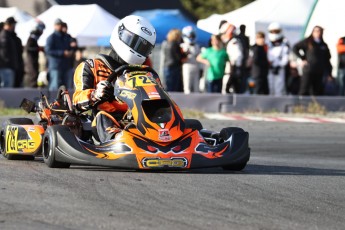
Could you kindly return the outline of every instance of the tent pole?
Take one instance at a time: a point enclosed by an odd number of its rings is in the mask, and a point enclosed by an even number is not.
[[[307,19],[303,30],[301,36],[302,40],[304,38],[305,34],[306,31],[312,16],[318,2],[318,0],[315,0],[314,3],[315,4],[313,4]]]

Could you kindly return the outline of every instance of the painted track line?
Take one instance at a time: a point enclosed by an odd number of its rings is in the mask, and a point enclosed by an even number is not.
[[[204,113],[205,117],[209,119],[220,120],[224,120],[255,121],[276,122],[284,122],[305,123],[334,123],[345,124],[345,119],[343,118],[332,118],[323,117],[319,118],[313,117],[305,117],[307,116],[299,117],[295,116],[291,117],[287,116],[264,116],[242,115],[224,114],[216,113]]]

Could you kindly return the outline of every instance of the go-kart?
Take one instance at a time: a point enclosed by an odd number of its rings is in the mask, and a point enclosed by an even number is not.
[[[23,117],[21,118],[11,118],[2,123],[0,134],[0,151],[3,155],[3,156],[9,160],[16,160],[14,159],[27,160],[34,159],[35,156],[40,156],[42,152],[42,139],[46,129],[51,126],[58,125],[65,125],[70,128],[73,132],[81,137],[81,133],[86,136],[88,128],[84,126],[90,126],[91,122],[86,114],[76,114],[73,109],[69,94],[67,90],[63,85],[58,90],[57,97],[53,102],[49,103],[46,95],[42,94],[38,101],[34,102],[24,98],[20,106],[23,109],[29,113],[36,113],[37,117],[37,124],[34,124],[32,119]]]
[[[222,167],[227,170],[242,170],[246,165],[250,157],[250,149],[248,145],[249,133],[238,127],[223,128],[220,132],[215,132],[204,129],[198,120],[184,118],[179,108],[162,87],[157,73],[151,67],[126,65],[118,68],[106,80],[113,85],[115,98],[128,104],[128,111],[118,123],[121,124],[121,130],[112,140],[98,144],[90,139],[83,139],[65,125],[52,125],[47,128],[43,137],[42,153],[44,162],[51,168],[67,168],[71,165],[81,165],[104,166],[124,169],[147,170],[176,170],[213,167]]]

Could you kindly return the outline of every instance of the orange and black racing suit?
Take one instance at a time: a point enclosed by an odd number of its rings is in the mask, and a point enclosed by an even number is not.
[[[120,126],[114,117],[118,118],[126,112],[128,108],[127,104],[118,101],[113,97],[109,100],[96,105],[92,97],[92,94],[96,89],[98,83],[107,79],[114,69],[115,69],[121,65],[113,60],[110,56],[99,54],[93,59],[89,59],[79,65],[76,69],[74,76],[75,91],[73,95],[73,105],[80,111],[86,111],[92,109],[95,116],[92,126],[94,136],[102,142],[111,139],[118,130]]]

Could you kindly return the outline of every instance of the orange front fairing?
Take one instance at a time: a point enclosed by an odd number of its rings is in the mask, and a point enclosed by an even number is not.
[[[44,133],[43,127],[38,125],[9,125],[6,129],[6,135],[5,139],[6,143],[6,148],[5,150],[7,154],[15,154],[32,155],[38,152],[39,148],[41,147],[42,137]]]
[[[180,138],[184,130],[184,125],[182,113],[161,86],[159,78],[154,78],[150,72],[134,71],[135,72],[130,72],[123,75],[118,78],[115,85],[115,96],[125,102],[132,114],[134,123],[142,136],[157,142],[171,142]]]
[[[137,129],[134,128],[127,131],[125,130],[118,134],[114,140],[103,144],[104,145],[97,146],[81,142],[82,145],[87,154],[94,155],[95,157],[110,160],[118,160],[128,155],[135,155],[139,169],[170,169],[177,168],[186,169],[190,168],[193,156],[196,154],[204,157],[210,159],[222,158],[225,151],[229,148],[228,142],[218,146],[211,146],[207,144],[197,130],[185,129],[183,135],[178,140],[167,143],[162,142],[160,143],[155,142],[143,136]]]

